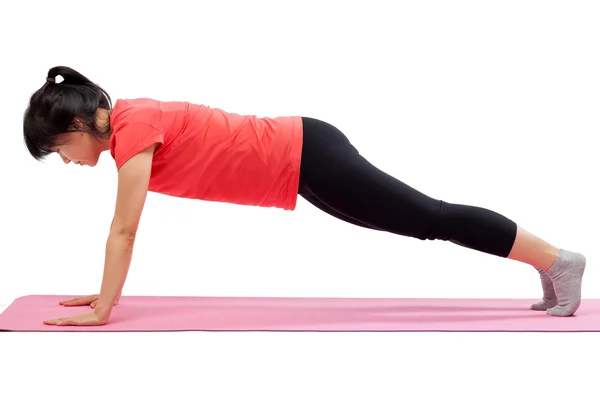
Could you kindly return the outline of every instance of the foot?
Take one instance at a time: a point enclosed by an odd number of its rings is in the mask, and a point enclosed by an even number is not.
[[[540,275],[542,285],[543,293],[542,301],[531,305],[531,310],[541,311],[545,311],[558,305],[558,300],[554,288],[553,284],[550,278],[547,273],[543,270],[539,269],[538,271]]]
[[[547,272],[548,276],[552,282],[558,300],[558,304],[551,308],[547,309],[546,313],[552,316],[565,317],[573,315],[579,307],[581,302],[581,292],[582,280],[586,265],[586,259],[582,254],[571,252],[561,249],[559,257]]]

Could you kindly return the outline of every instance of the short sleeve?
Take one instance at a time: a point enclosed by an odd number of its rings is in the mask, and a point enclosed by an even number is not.
[[[142,122],[133,122],[121,128],[116,132],[113,132],[114,138],[114,157],[118,171],[122,165],[135,155],[151,145],[156,143],[163,144],[164,138],[162,132],[150,124]]]

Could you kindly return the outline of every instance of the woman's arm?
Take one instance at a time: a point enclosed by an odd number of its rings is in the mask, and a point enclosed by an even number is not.
[[[120,294],[126,279],[132,256],[135,238],[146,197],[151,173],[152,160],[157,144],[147,148],[130,159],[120,168],[118,175],[118,186],[115,213],[106,245],[104,273],[99,298],[94,311],[101,319],[108,320],[114,305]]]

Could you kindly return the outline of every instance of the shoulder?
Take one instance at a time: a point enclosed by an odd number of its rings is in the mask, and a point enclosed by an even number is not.
[[[164,136],[159,124],[160,118],[160,102],[152,99],[143,98],[139,99],[118,99],[115,104],[111,113],[111,127],[112,133],[109,141],[110,153],[116,161],[118,168],[130,158],[142,150],[152,145],[161,145],[164,141]]]
[[[113,132],[118,130],[124,125],[135,122],[144,122],[152,124],[158,121],[161,107],[161,103],[160,101],[148,98],[137,98],[135,99],[118,99],[115,103],[113,108],[111,111],[110,121]]]
[[[148,132],[160,132],[160,101],[148,98],[138,98],[136,99],[118,99],[115,104],[111,112],[110,120],[111,132],[111,141],[114,146],[114,140],[118,138],[120,142],[131,140],[138,141],[140,136],[146,136]]]

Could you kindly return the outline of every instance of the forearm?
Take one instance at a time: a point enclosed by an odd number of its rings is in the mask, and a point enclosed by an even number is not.
[[[126,279],[132,257],[135,235],[122,233],[117,230],[111,229],[106,245],[105,261],[104,270],[100,294],[95,310],[96,313],[106,318],[110,316],[113,306],[120,295]]]

